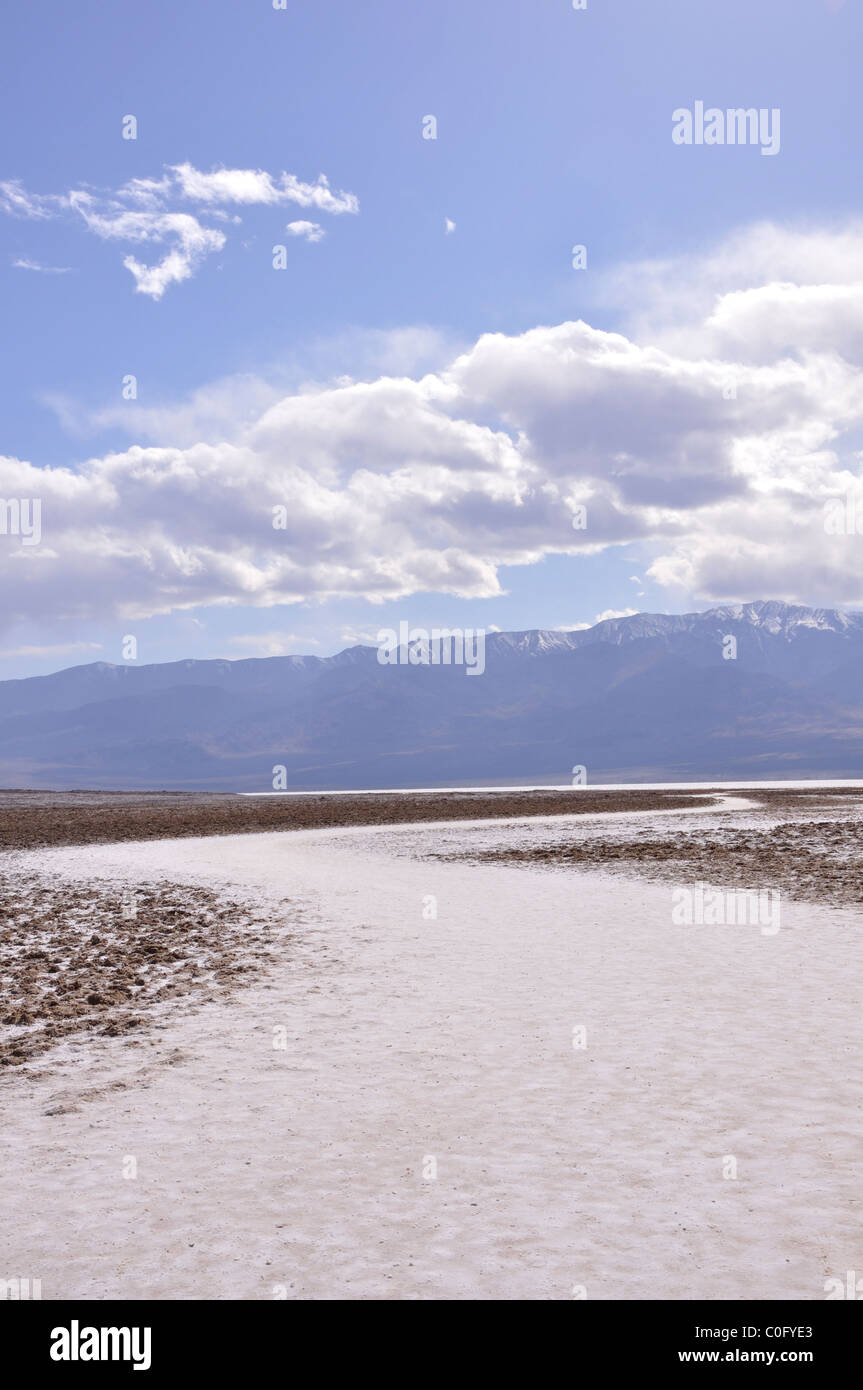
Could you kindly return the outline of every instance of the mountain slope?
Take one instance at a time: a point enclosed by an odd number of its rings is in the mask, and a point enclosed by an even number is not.
[[[691,780],[704,777],[863,776],[863,616],[764,601],[681,615],[642,614],[603,622],[583,631],[498,633],[487,636],[485,674],[467,677],[464,667],[380,665],[374,648],[354,647],[331,658],[283,657],[228,661],[188,661],[141,667],[97,663],[27,680],[0,682],[0,782],[7,787],[179,787],[266,791],[271,789],[274,765],[286,766],[289,786],[297,789],[424,785],[528,779],[566,782],[574,765],[586,765],[589,780]],[[737,656],[724,658],[733,636]]]

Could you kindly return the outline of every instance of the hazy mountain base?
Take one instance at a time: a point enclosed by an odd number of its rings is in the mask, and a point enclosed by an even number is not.
[[[37,678],[0,683],[0,782],[16,787],[183,788],[262,791],[272,790],[274,769],[283,766],[288,790],[472,785],[530,780],[564,784],[575,766],[585,766],[591,781],[652,781],[862,776],[863,772],[863,616],[760,602],[683,615],[642,614],[597,624],[586,631],[488,634],[483,675],[470,679],[463,666],[381,666],[375,648],[355,647],[330,658],[280,657],[234,661],[190,661],[148,666],[96,663]]]

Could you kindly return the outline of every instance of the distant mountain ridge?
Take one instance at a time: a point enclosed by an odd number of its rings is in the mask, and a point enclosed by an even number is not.
[[[273,766],[286,767],[288,788],[311,789],[433,785],[530,779],[566,782],[574,764],[588,767],[588,780],[672,780],[809,776],[863,776],[863,614],[761,601],[678,615],[639,613],[571,631],[534,630],[486,635],[485,674],[471,681],[460,666],[383,666],[374,647],[354,646],[336,655],[183,661],[153,665],[94,663],[38,677],[0,682],[0,781],[5,787],[188,788],[263,791],[271,789]],[[726,659],[731,637],[737,654]]]

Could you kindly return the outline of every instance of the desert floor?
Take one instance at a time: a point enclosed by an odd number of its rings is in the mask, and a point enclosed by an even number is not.
[[[5,851],[0,862],[5,884],[3,998],[19,1015],[0,1030],[8,1064],[1,1071],[2,1276],[39,1278],[46,1298],[565,1299],[824,1298],[824,1283],[863,1262],[863,1103],[860,1091],[861,917],[855,880],[861,797],[788,792],[779,799],[742,793],[527,819],[426,820],[422,823],[222,834]],[[674,925],[671,892],[699,881],[781,889],[781,930],[767,935],[756,926]]]

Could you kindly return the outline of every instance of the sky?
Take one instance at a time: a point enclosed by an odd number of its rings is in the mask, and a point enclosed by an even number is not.
[[[140,5],[47,3],[7,7],[1,20],[0,287],[3,309],[0,434],[0,567],[6,599],[0,623],[0,679],[39,674],[94,660],[122,662],[132,635],[138,662],[335,652],[395,627],[565,628],[632,611],[678,612],[764,597],[850,608],[863,603],[862,538],[850,522],[828,531],[824,508],[857,495],[863,439],[863,279],[861,7],[857,0],[660,0],[349,0],[152,0]],[[729,109],[756,111],[734,144]]]

